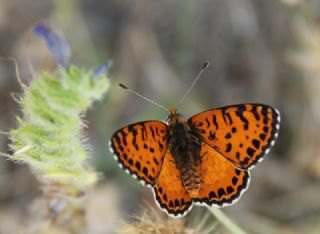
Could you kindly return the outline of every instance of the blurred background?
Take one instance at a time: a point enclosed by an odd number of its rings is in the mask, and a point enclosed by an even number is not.
[[[118,228],[129,222],[135,222],[133,218],[147,210],[166,220],[161,211],[157,208],[150,190],[143,187],[118,167],[107,148],[107,142],[114,131],[127,124],[137,121],[156,119],[165,121],[167,113],[119,88],[116,84],[120,82],[167,107],[174,107],[185,92],[206,60],[210,61],[211,65],[186,99],[180,110],[186,119],[203,110],[226,105],[249,102],[267,103],[280,111],[282,119],[279,139],[267,159],[253,170],[250,188],[234,206],[223,209],[232,220],[250,233],[320,233],[320,25],[320,0],[276,0],[263,1],[251,0],[204,0],[122,1],[112,0],[98,1],[72,0],[68,1],[58,0],[0,0],[0,56],[15,56],[19,62],[21,77],[25,84],[31,81],[35,72],[43,69],[54,70],[55,65],[44,44],[31,33],[31,28],[40,21],[49,22],[63,31],[72,48],[72,63],[87,68],[93,68],[112,58],[114,63],[111,88],[103,100],[96,103],[86,116],[88,127],[85,131],[91,148],[91,163],[101,174],[100,183],[88,194],[87,217],[90,233],[117,233]],[[41,216],[39,205],[39,184],[27,166],[13,163],[3,158],[0,162],[0,233],[26,233],[27,228]],[[22,114],[12,96],[21,94],[21,88],[17,80],[13,63],[0,60],[0,131],[8,131],[16,126],[15,116]],[[217,224],[213,216],[207,217],[205,207],[193,210],[184,220],[188,230],[201,230],[197,216],[207,220],[213,228],[210,233],[227,233],[222,225]],[[8,140],[6,135],[0,135],[1,152],[8,152]]]

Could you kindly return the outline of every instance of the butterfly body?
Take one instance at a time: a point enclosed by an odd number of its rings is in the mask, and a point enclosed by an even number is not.
[[[112,136],[110,142],[110,149],[121,168],[138,180],[152,189],[157,205],[170,216],[176,217],[186,215],[193,205],[222,206],[230,205],[237,201],[247,188],[250,181],[250,170],[256,163],[261,161],[273,146],[278,135],[280,124],[280,115],[278,111],[267,105],[254,103],[234,105],[213,109],[197,114],[185,121],[175,109],[171,109],[167,122],[155,121],[147,121],[131,124],[116,131]]]
[[[201,142],[197,136],[195,131],[193,133],[188,123],[177,113],[175,109],[172,109],[170,114],[168,122],[169,132],[168,141],[169,143],[168,148],[174,160],[173,162],[177,169],[181,171],[181,178],[177,178],[177,180],[181,180],[185,188],[189,193],[191,197],[196,197],[200,188],[200,173],[199,166],[201,162],[200,149],[201,151]]]

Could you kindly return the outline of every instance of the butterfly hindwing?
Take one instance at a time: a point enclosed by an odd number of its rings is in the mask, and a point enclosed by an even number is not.
[[[190,118],[188,122],[192,129],[199,135],[202,140],[224,156],[236,166],[241,169],[249,169],[258,161],[262,160],[264,155],[268,153],[273,145],[278,135],[280,120],[280,116],[278,111],[267,105],[259,104],[241,104],[209,110],[196,115]]]
[[[110,142],[110,149],[113,153],[120,166],[124,168],[126,171],[146,185],[153,186],[156,182],[159,175],[164,158],[165,153],[167,149],[167,138],[168,128],[166,124],[160,121],[145,121],[129,125],[115,132],[112,136]]]
[[[201,182],[200,189],[198,193],[198,197],[192,200],[198,204],[205,204],[210,206],[213,205],[221,207],[226,205],[230,205],[237,201],[243,193],[247,188],[249,184],[250,178],[249,172],[244,170],[240,170],[235,167],[232,163],[217,152],[208,145],[203,142],[201,149],[201,164],[199,165],[201,173]]]
[[[181,171],[177,168],[171,153],[167,151],[161,172],[159,176],[158,181],[156,185],[153,189],[154,195],[156,202],[161,209],[165,211],[169,215],[175,217],[184,216],[192,207],[192,201],[187,190],[184,187],[181,180]]]

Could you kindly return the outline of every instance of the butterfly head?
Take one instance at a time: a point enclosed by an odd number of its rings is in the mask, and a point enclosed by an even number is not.
[[[169,110],[170,115],[169,113],[167,120],[167,121],[169,125],[171,125],[177,122],[179,122],[183,120],[183,116],[179,113],[178,113],[176,108],[173,108]]]

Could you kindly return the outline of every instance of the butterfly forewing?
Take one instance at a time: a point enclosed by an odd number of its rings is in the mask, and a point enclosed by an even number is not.
[[[276,137],[278,136],[280,117],[279,113],[276,110],[269,106],[261,104],[239,104],[241,105],[236,105],[219,108],[203,112],[192,117],[187,121],[193,130],[199,134],[203,141],[220,153],[230,161],[237,167],[241,169],[248,169],[253,166],[256,162],[262,159],[264,155],[268,153],[273,145]]]
[[[155,199],[159,207],[163,210],[168,214],[172,216],[182,216],[186,214],[192,207],[192,202],[188,192],[183,185],[181,179],[181,171],[177,168],[171,153],[167,151],[165,158],[158,181],[156,185],[153,189]]]
[[[164,123],[160,121],[145,121],[129,125],[115,132],[112,136],[110,142],[110,148],[119,164],[123,168],[134,177],[147,185],[153,186],[156,182],[159,175],[164,158],[165,153],[167,149],[167,140],[168,126]]]
[[[201,175],[201,183],[199,192],[198,197],[193,199],[194,202],[202,204],[219,206],[230,205],[240,198],[241,194],[246,190],[249,184],[249,172],[244,170],[240,170],[235,167],[232,163],[219,153],[206,144],[204,142],[201,148],[201,155],[202,155],[200,167]]]

